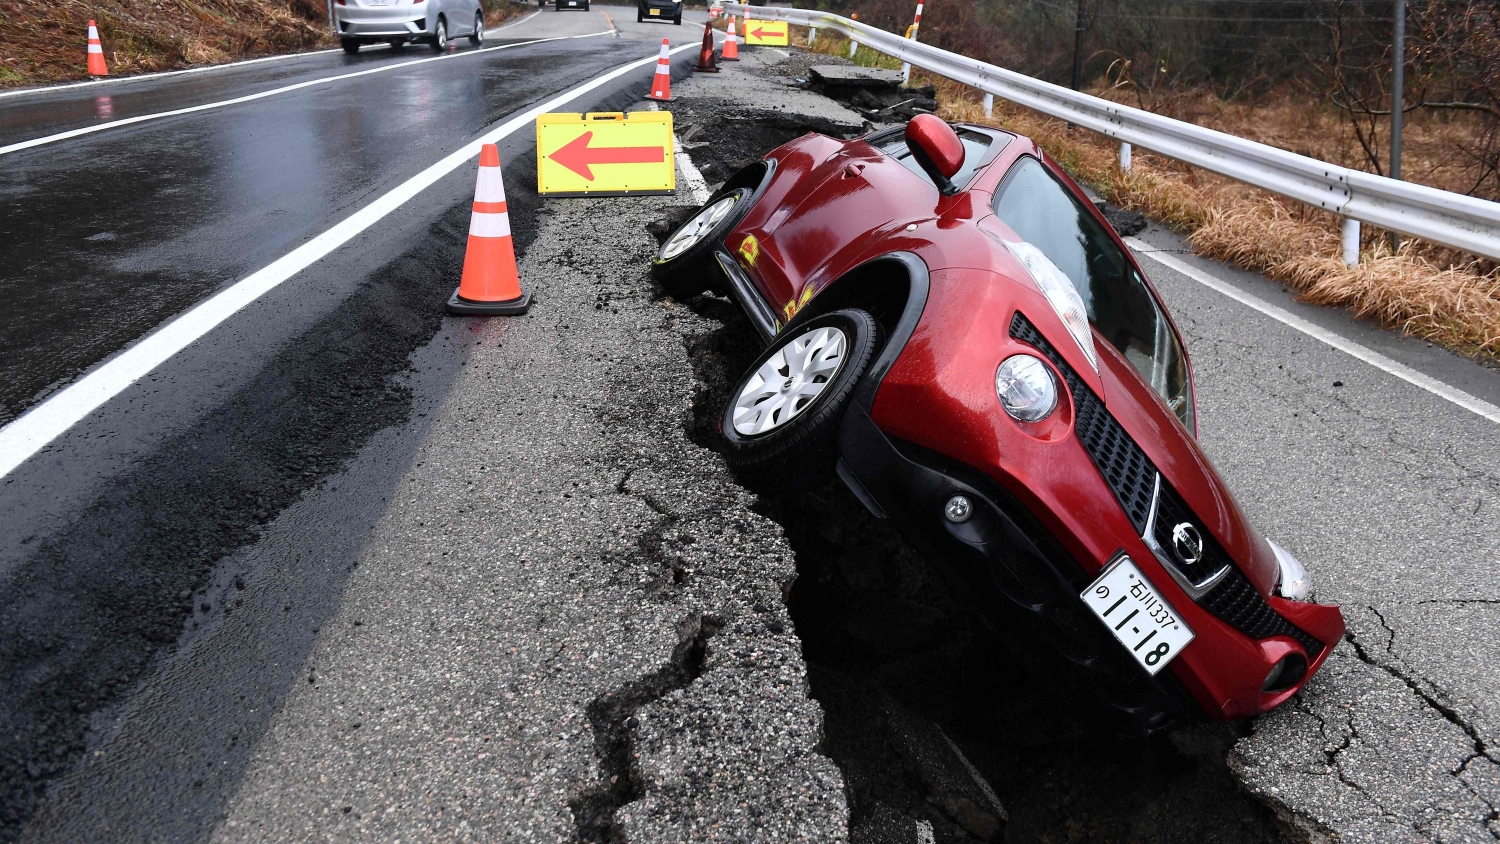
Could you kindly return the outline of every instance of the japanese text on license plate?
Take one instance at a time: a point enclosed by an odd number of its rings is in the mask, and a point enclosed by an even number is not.
[[[1194,639],[1195,634],[1142,574],[1129,557],[1122,556],[1082,593],[1083,600],[1143,667],[1154,676]]]

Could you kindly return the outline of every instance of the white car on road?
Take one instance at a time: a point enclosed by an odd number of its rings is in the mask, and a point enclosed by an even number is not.
[[[335,24],[344,50],[351,54],[357,53],[361,45],[366,43],[385,42],[398,49],[409,42],[426,42],[435,50],[446,49],[450,37],[467,36],[474,46],[482,45],[484,37],[484,13],[479,0],[335,0],[334,11]]]

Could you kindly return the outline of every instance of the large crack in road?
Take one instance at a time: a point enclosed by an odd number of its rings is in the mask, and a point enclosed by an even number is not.
[[[1094,701],[1059,693],[1069,685],[1047,669],[1048,661],[1019,658],[1017,652],[1043,645],[1003,636],[952,594],[916,552],[836,481],[816,490],[763,495],[758,509],[784,528],[798,567],[788,604],[808,667],[810,690],[825,712],[823,750],[844,773],[851,841],[1266,842],[1282,841],[1285,830],[1272,811],[1242,792],[1223,760],[1243,730],[1232,725],[1183,724],[1151,738],[1119,737]],[[701,315],[721,323],[718,329],[692,338],[688,348],[699,382],[691,434],[708,448],[729,390],[761,349],[748,320],[729,303],[706,294],[689,303]]]

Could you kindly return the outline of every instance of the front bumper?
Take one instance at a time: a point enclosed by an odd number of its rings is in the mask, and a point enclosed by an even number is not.
[[[335,6],[335,21],[339,36],[353,38],[369,37],[373,38],[401,36],[415,37],[431,35],[435,28],[424,4],[406,3],[384,7]]]
[[[877,406],[874,398],[893,363],[870,371],[840,429],[840,475],[872,512],[887,518],[964,593],[1032,620],[1034,629],[1086,677],[1098,695],[1148,733],[1183,713],[1199,710],[1215,720],[1239,719],[1268,711],[1289,699],[1322,664],[1343,633],[1343,618],[1337,607],[1265,597],[1233,560],[1211,587],[1190,595],[1148,542],[1159,496],[1121,491],[1132,471],[1145,477],[1145,490],[1170,490],[1170,475],[1157,473],[1148,458],[1119,454],[1133,443],[1099,400],[1065,374],[1072,400],[1059,411],[1060,432],[1006,438],[1004,423],[996,425],[998,440],[958,460],[934,449],[943,443],[986,441],[988,435],[933,401],[936,382],[952,375],[932,373],[931,361],[945,359],[928,331],[914,347],[922,380],[902,372],[899,392]],[[1125,552],[1198,636],[1156,677],[1141,669],[1078,597],[1118,553]],[[944,517],[944,504],[960,492],[973,502],[973,516],[958,525]],[[1012,336],[997,358],[1019,351],[1047,352],[1045,340]],[[881,361],[900,359],[913,328],[896,329]],[[948,382],[960,399],[991,390],[990,374],[982,386]],[[951,331],[959,347],[974,340]],[[969,413],[976,406],[953,399]],[[1065,372],[1067,362],[1048,355]]]

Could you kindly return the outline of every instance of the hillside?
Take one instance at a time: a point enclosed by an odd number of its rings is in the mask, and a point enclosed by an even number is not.
[[[16,87],[85,79],[87,23],[91,18],[97,21],[110,74],[128,74],[213,64],[246,58],[338,46],[329,33],[327,6],[321,0],[90,0],[10,0],[0,18],[0,42],[5,44],[0,62],[0,87]],[[485,0],[492,24],[525,7],[500,0]]]

